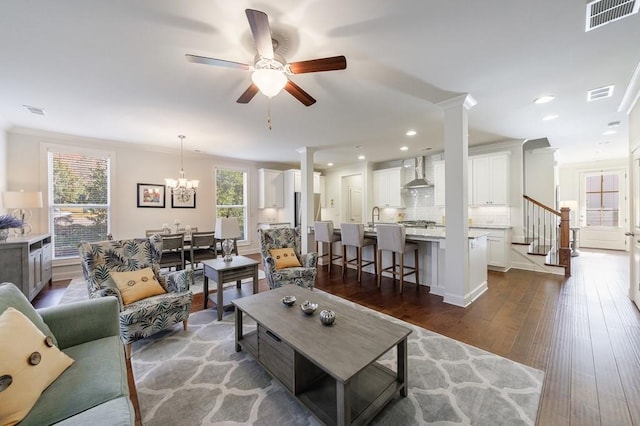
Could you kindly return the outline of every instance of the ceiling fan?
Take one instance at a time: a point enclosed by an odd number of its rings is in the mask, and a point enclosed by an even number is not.
[[[247,104],[259,91],[271,98],[284,89],[306,106],[313,105],[317,101],[290,79],[288,75],[346,69],[346,58],[342,56],[331,57],[288,63],[283,56],[275,52],[278,42],[272,38],[268,17],[264,12],[246,8],[246,14],[257,49],[257,55],[253,66],[247,64],[219,59],[187,54],[186,59],[191,62],[252,71],[252,83],[242,95],[238,98],[237,102]]]

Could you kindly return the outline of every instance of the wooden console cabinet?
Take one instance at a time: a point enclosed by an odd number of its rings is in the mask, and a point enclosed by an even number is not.
[[[22,237],[12,237],[0,243],[0,282],[10,282],[16,285],[31,302],[45,285],[52,281],[52,244],[50,234],[41,234]]]

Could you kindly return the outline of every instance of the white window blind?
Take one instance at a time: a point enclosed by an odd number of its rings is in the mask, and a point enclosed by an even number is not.
[[[51,199],[49,217],[53,232],[54,258],[61,258],[78,256],[78,242],[83,241],[98,241],[107,239],[110,226],[110,158],[108,154],[103,155],[78,152],[58,152],[51,150],[49,154],[49,199]]]

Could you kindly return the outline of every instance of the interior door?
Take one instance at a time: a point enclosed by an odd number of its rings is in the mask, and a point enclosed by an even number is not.
[[[348,218],[349,222],[356,223],[362,223],[362,189],[359,187],[350,186],[348,194]]]
[[[630,248],[631,252],[630,261],[630,284],[629,295],[634,301],[639,308],[640,306],[640,153],[640,149],[636,149],[633,153],[633,157],[631,169],[631,188],[630,192],[631,196],[631,222],[630,233],[626,234],[631,237],[631,241]]]

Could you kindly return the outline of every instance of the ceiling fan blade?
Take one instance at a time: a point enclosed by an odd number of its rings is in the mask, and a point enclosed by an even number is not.
[[[263,12],[251,9],[246,9],[246,14],[256,46],[259,55],[265,58],[272,59],[274,58],[273,44],[272,39],[268,16]]]
[[[237,103],[247,104],[258,92],[259,91],[258,87],[254,84],[252,83],[240,97],[238,98]]]
[[[306,106],[312,105],[317,101],[291,80],[288,80],[286,85],[285,85],[284,89]]]
[[[312,60],[295,62],[288,64],[290,71],[294,74],[328,71],[346,69],[347,64],[345,56],[337,56]]]
[[[209,65],[226,67],[245,70],[249,70],[250,66],[247,64],[230,61],[200,56],[187,54],[185,56],[187,60],[191,62]]]

